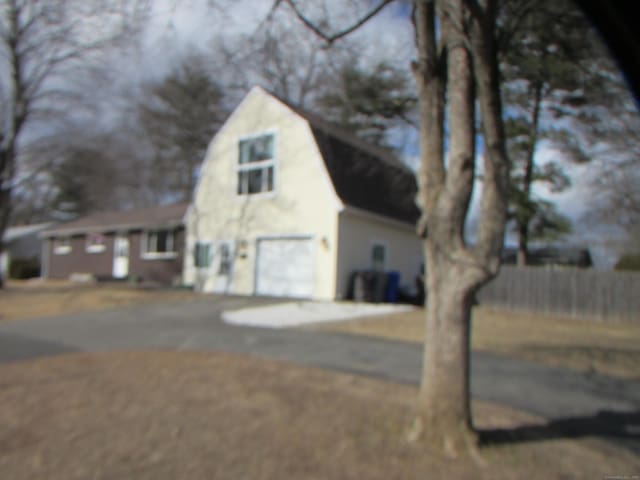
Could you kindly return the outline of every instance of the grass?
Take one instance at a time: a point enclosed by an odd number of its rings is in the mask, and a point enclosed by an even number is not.
[[[628,379],[640,379],[640,322],[633,324],[607,324],[543,315],[512,313],[480,307],[475,307],[473,313],[472,349],[502,354],[522,359],[589,372],[595,372]],[[377,336],[411,342],[422,342],[424,337],[425,312],[422,308],[410,312],[378,317],[362,318],[347,322],[326,324],[312,327],[361,335]]]
[[[81,353],[0,366],[0,468],[3,478],[57,480],[123,478],[256,479],[405,479],[414,478],[527,479],[601,478],[607,475],[633,475],[640,471],[640,460],[628,452],[592,439],[543,438],[530,442],[482,448],[483,466],[469,459],[446,460],[432,453],[422,445],[408,443],[405,438],[417,392],[413,387],[237,355],[187,352],[123,352],[93,354]],[[479,428],[510,428],[541,423],[539,419],[521,413],[483,403],[473,403],[474,417]]]
[[[538,432],[534,441],[512,441],[482,448],[483,466],[469,459],[447,460],[405,440],[417,392],[414,387],[234,355],[185,352],[123,352],[91,354],[85,353],[0,365],[0,470],[4,479],[167,478],[222,479],[329,478],[467,478],[490,479],[603,477],[607,475],[633,475],[640,471],[640,461],[629,452],[590,438],[562,438],[536,417],[482,402],[473,402],[474,420],[477,428]],[[638,375],[639,328],[631,325],[603,325],[536,316],[513,315],[476,308],[474,324],[474,348],[628,377]],[[199,296],[189,291],[140,289],[125,285],[80,285],[63,282],[12,283],[0,293],[0,319],[4,321],[162,301],[187,301]],[[327,327],[356,334],[376,335],[417,342],[423,341],[423,311],[418,310],[408,313],[333,324]]]
[[[131,285],[111,283],[107,284],[82,284],[63,281],[10,281],[4,289],[0,290],[0,322],[64,314],[107,309],[127,305],[143,303],[187,301],[198,297],[196,293],[186,290],[154,289],[135,287]]]

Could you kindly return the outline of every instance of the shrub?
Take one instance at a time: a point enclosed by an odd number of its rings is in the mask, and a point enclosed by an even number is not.
[[[614,269],[618,271],[640,271],[640,254],[623,254],[618,260],[615,265]]]
[[[15,279],[26,279],[40,276],[40,261],[35,257],[31,258],[25,258],[11,259],[9,270],[9,277]]]

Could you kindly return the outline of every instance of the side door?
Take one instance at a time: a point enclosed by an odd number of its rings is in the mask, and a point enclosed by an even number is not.
[[[211,266],[214,279],[214,286],[213,291],[216,293],[229,293],[233,275],[234,259],[235,253],[234,246],[234,242],[230,240],[221,240],[214,242],[214,247],[213,260]]]

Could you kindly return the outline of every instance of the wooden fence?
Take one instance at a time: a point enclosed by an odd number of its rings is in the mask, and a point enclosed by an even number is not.
[[[525,312],[554,314],[582,318],[588,318],[600,321],[617,321],[640,322],[640,273],[608,272],[571,268],[527,267],[502,266],[499,276],[480,290],[478,297],[480,304]]]

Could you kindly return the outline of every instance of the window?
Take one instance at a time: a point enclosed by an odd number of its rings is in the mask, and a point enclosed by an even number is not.
[[[253,138],[240,141],[239,146],[238,174],[237,181],[237,195],[250,195],[274,191],[274,134],[269,134]]]
[[[219,245],[219,253],[220,259],[218,271],[218,275],[229,275],[231,268],[231,261],[232,263],[230,246],[225,243]]]
[[[385,269],[386,247],[381,244],[373,244],[371,251],[371,264],[373,270],[381,271]]]
[[[106,247],[105,242],[105,238],[102,234],[90,233],[87,236],[86,247],[86,251],[90,253],[99,253],[105,251]]]
[[[197,268],[205,268],[210,266],[211,260],[210,253],[210,249],[211,245],[208,243],[202,243],[198,242],[195,246],[194,255],[194,263]]]
[[[175,231],[171,230],[155,230],[146,233],[146,239],[143,245],[144,245],[143,257],[148,258],[174,258],[177,254],[175,247]]]
[[[53,242],[53,250],[54,254],[58,255],[69,254],[72,250],[70,239],[69,237],[62,237],[60,238],[55,238]]]

